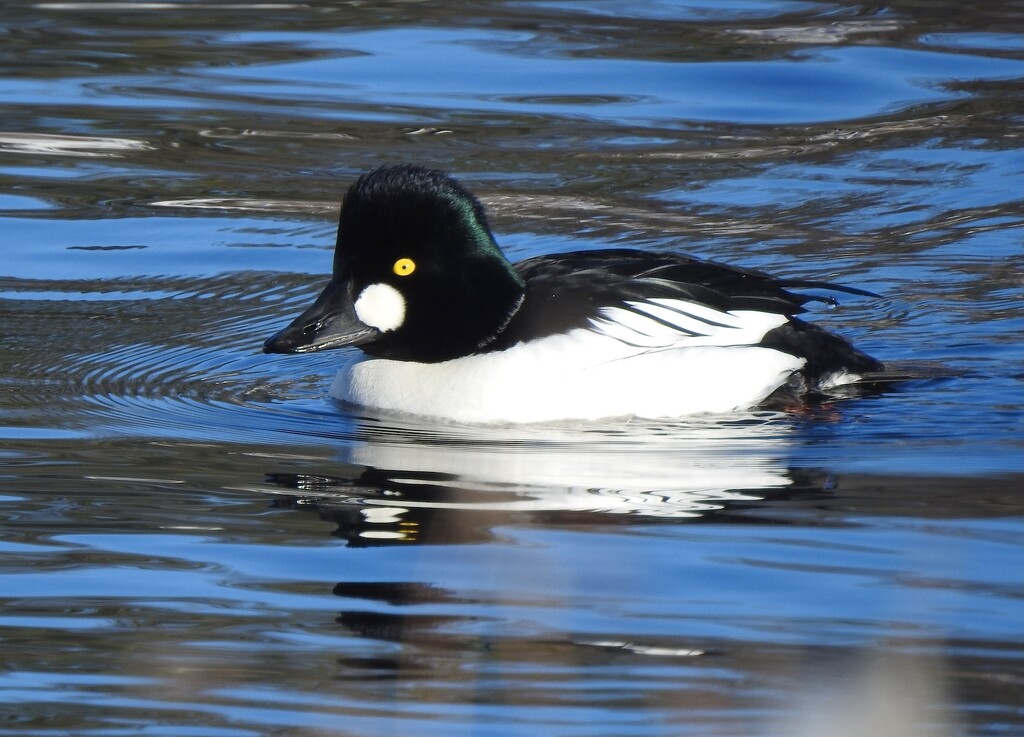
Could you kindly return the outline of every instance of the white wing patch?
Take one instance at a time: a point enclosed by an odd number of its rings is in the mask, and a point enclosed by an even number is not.
[[[677,347],[757,345],[767,332],[788,322],[787,315],[747,310],[722,311],[682,300],[657,298],[647,301],[626,301],[627,307],[607,307],[600,310],[600,317],[591,320],[594,331],[632,346],[651,349]]]

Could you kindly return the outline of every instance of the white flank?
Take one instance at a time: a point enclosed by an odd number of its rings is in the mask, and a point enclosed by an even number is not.
[[[404,321],[406,306],[406,301],[399,291],[390,285],[382,283],[375,283],[364,288],[354,303],[354,310],[360,321],[367,325],[382,331],[389,331],[398,328]]]
[[[481,354],[429,365],[369,358],[338,374],[331,392],[336,398],[379,409],[477,423],[534,422],[564,419],[595,419],[620,416],[663,418],[698,413],[725,412],[754,406],[783,384],[790,375],[804,365],[804,359],[756,345],[765,332],[786,322],[785,316],[753,312],[700,314],[686,303],[686,314],[664,304],[637,303],[633,308],[654,315],[654,310],[670,310],[676,330],[662,323],[670,318],[658,311],[655,319],[628,309],[608,308],[592,329],[580,329],[515,346],[504,351]]]

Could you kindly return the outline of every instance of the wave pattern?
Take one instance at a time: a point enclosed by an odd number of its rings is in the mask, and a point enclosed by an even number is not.
[[[301,418],[302,413],[274,405],[277,400],[322,397],[339,355],[318,356],[304,362],[308,375],[294,376],[279,371],[274,358],[261,355],[262,340],[310,297],[310,287],[297,279],[246,274],[238,276],[197,279],[125,279],[96,283],[52,282],[18,285],[18,291],[8,293],[6,302],[14,330],[10,338],[16,349],[3,356],[5,378],[14,390],[0,405],[1,409],[18,414],[44,407],[64,425],[101,433],[159,433],[172,428],[220,437],[250,423],[256,428],[267,419],[256,416],[269,412]]]

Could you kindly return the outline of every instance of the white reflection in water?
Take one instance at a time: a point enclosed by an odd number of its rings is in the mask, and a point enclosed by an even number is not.
[[[142,140],[123,138],[12,132],[0,132],[0,151],[10,153],[55,155],[87,158],[104,157],[119,157],[126,152],[149,150],[153,149],[152,145]]]
[[[726,421],[698,420],[674,424],[632,423],[620,425],[597,423],[568,426],[492,427],[439,427],[409,421],[364,422],[360,440],[346,450],[345,461],[372,470],[365,479],[368,492],[361,500],[376,507],[462,509],[485,511],[580,511],[664,517],[691,517],[723,507],[727,502],[760,500],[765,490],[784,489],[793,483],[786,466],[792,425],[780,416],[761,412]],[[378,517],[366,510],[366,521],[394,520],[392,516]],[[352,486],[362,486],[360,479],[352,479]],[[445,488],[457,493],[438,494]]]

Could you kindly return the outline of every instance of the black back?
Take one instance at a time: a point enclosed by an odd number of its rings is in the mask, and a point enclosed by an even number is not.
[[[831,297],[796,293],[791,289],[816,289],[866,295],[871,293],[828,283],[797,280],[780,280],[759,271],[730,266],[677,254],[616,249],[565,253],[531,258],[514,265],[526,282],[526,296],[521,307],[493,348],[504,348],[516,343],[578,328],[587,328],[603,307],[629,308],[628,303],[658,298],[690,301],[719,311],[750,310],[793,316],[804,311],[804,305],[810,301],[835,302]]]

